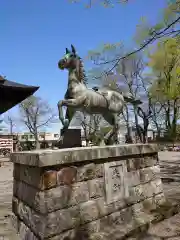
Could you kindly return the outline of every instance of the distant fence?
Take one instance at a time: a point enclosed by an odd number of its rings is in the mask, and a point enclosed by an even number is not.
[[[0,138],[0,150],[3,149],[9,149],[12,153],[13,151],[13,139],[8,138],[10,139],[6,138]]]

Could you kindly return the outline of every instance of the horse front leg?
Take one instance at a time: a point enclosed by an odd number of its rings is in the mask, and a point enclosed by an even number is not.
[[[75,99],[68,99],[62,100],[58,102],[59,118],[63,125],[65,127],[69,125],[69,123],[68,119],[65,119],[63,113],[62,107],[65,106],[73,109],[74,108],[82,108],[84,107],[84,103],[86,99],[86,96],[81,96]]]
[[[62,108],[64,105],[64,101],[66,100],[60,100],[57,105],[58,107],[59,116],[59,120],[60,120],[63,126],[65,126],[66,125],[65,120],[63,113],[63,108]]]

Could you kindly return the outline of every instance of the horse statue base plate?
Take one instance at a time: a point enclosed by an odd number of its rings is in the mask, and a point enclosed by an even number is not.
[[[62,138],[61,142],[60,140],[57,146],[60,149],[65,148],[69,148],[80,147],[82,146],[81,135],[81,129],[67,129],[62,135],[61,133]]]

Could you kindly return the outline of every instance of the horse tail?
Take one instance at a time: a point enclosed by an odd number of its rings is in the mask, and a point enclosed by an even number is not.
[[[128,103],[130,103],[134,105],[138,105],[142,104],[142,101],[140,99],[136,99],[130,94],[123,94],[124,100]]]

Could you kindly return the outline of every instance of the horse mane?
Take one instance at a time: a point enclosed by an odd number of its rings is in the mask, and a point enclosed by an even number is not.
[[[87,85],[87,78],[84,68],[83,62],[81,58],[79,57],[77,57],[77,61],[79,61],[77,65],[76,69],[78,76],[79,81],[85,85]]]

